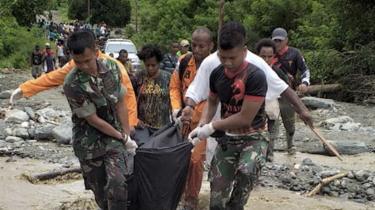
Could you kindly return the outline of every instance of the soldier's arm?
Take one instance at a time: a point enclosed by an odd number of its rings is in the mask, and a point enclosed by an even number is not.
[[[50,89],[54,87],[56,87],[63,84],[65,77],[75,66],[75,64],[73,60],[72,60],[62,67],[41,76],[36,79],[29,80],[21,84],[19,87],[21,89],[23,98],[24,97],[30,97],[42,91]]]
[[[96,108],[95,104],[91,101],[86,96],[78,86],[74,86],[69,84],[64,84],[64,90],[65,94],[72,111],[77,117],[85,119],[89,124],[97,129],[101,132],[107,135],[115,138],[122,141],[122,133],[114,128],[114,127],[99,117],[96,113]]]
[[[181,81],[179,77],[178,71],[174,70],[172,76],[171,75],[170,88],[170,97],[172,108],[172,110],[178,110],[182,108],[182,104],[181,102],[182,98]]]

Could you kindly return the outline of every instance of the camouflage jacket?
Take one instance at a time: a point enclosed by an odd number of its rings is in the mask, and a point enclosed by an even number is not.
[[[90,125],[84,118],[94,113],[114,127],[115,129],[120,130],[121,126],[116,114],[115,106],[119,100],[123,98],[126,90],[121,85],[121,76],[119,68],[114,61],[104,59],[102,60],[97,60],[98,68],[98,74],[96,77],[88,74],[76,68],[71,71],[64,80],[64,91],[72,111],[73,133],[73,147],[75,154],[80,160],[93,159],[104,155],[108,150],[113,149],[120,150],[124,149],[123,143],[111,137],[104,134]]]

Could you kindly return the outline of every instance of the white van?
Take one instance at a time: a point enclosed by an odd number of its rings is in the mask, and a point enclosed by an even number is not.
[[[104,49],[105,54],[109,55],[111,52],[114,56],[114,58],[117,58],[120,50],[125,49],[128,53],[128,57],[131,61],[133,68],[135,71],[139,70],[140,66],[140,60],[137,55],[137,51],[136,47],[132,41],[127,39],[108,39],[106,42]]]

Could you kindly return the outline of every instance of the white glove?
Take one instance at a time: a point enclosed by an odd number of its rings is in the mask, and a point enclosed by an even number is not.
[[[197,135],[197,137],[201,140],[207,139],[209,136],[215,132],[215,129],[213,128],[212,121],[211,123],[203,125],[203,126],[199,128]]]
[[[198,130],[201,128],[199,126],[197,127],[190,132],[188,136],[189,143],[190,142],[192,142],[196,137],[197,139],[198,134]]]
[[[135,141],[133,140],[129,137],[127,137],[128,139],[125,145],[126,149],[130,154],[134,155],[136,154],[136,150],[138,147]]]
[[[10,99],[10,104],[13,105],[15,104],[16,100],[22,98],[22,90],[19,88],[18,88],[12,92]]]
[[[174,111],[173,109],[172,116],[173,121],[175,121],[176,123],[177,119],[177,114],[178,114],[180,110],[179,109],[175,109]]]

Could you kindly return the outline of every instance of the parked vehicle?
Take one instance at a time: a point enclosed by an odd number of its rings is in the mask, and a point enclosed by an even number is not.
[[[123,49],[127,50],[128,54],[128,58],[130,59],[134,70],[138,70],[140,67],[140,60],[137,55],[137,49],[135,45],[131,40],[125,39],[108,39],[105,45],[104,50],[105,54],[109,55],[110,54],[112,53],[115,59],[116,58],[117,58],[119,54],[119,51]]]

